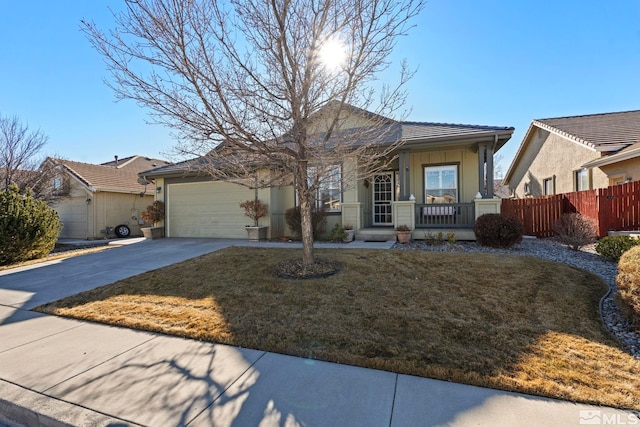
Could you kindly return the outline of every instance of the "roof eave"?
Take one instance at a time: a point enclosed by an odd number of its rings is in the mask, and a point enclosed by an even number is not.
[[[635,149],[620,153],[610,155],[593,160],[584,164],[580,167],[590,169],[596,167],[606,166],[623,161],[630,160],[637,158],[640,158],[640,148]]]

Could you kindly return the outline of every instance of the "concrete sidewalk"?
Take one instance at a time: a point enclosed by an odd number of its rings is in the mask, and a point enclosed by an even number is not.
[[[35,305],[102,284],[218,249],[239,242],[214,240],[163,239],[143,242],[40,267],[0,273],[0,423],[11,421],[24,425],[122,426],[127,425],[254,426],[306,425],[311,426],[382,426],[471,425],[504,426],[522,425],[549,426],[589,424],[630,424],[640,422],[633,413],[410,376],[178,338],[44,315],[26,310]]]

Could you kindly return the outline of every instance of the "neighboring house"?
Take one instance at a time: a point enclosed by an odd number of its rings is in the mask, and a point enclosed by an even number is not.
[[[471,229],[478,214],[499,210],[499,199],[493,197],[493,180],[485,177],[493,177],[493,155],[511,138],[514,128],[502,127],[416,122],[397,122],[389,120],[381,133],[388,139],[379,141],[381,147],[394,141],[398,136],[405,142],[397,151],[397,158],[389,169],[356,183],[342,183],[343,171],[357,167],[352,159],[345,157],[321,189],[316,203],[328,206],[328,230],[336,223],[351,224],[356,231],[356,239],[376,238],[376,230],[389,235],[397,225],[405,224],[414,230],[413,238],[424,238],[426,230],[455,231],[460,238],[475,239]],[[251,223],[239,206],[239,202],[254,199],[256,192],[252,189],[228,182],[212,180],[196,174],[199,158],[142,172],[140,176],[163,189],[155,197],[165,202],[166,208],[165,228],[167,237],[196,237],[247,238],[244,226]],[[285,224],[284,212],[296,204],[296,196],[292,185],[257,190],[258,198],[269,206],[269,216],[260,220],[261,225],[268,225],[270,238],[291,235]],[[347,120],[353,128],[362,126],[362,121],[354,118],[355,114]],[[348,108],[361,119],[370,113],[352,107]]]
[[[502,179],[494,179],[494,196],[502,199],[503,198],[510,198],[510,191],[508,187],[509,186],[504,185],[504,180]]]
[[[640,111],[633,111],[533,120],[504,178],[505,184],[509,186],[512,196],[518,198],[540,196],[601,188],[630,181],[640,180]]]
[[[141,235],[140,225],[145,224],[140,218],[140,213],[153,202],[156,189],[153,184],[144,185],[139,182],[138,173],[149,168],[170,165],[168,162],[136,155],[122,159],[117,158],[113,161],[97,165],[59,159],[49,158],[45,162],[51,162],[57,170],[51,185],[55,196],[52,205],[59,215],[64,226],[60,237],[65,238],[92,239],[102,239],[117,234],[124,237],[127,233],[132,236]]]

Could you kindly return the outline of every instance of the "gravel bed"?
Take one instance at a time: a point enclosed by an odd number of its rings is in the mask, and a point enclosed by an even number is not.
[[[624,315],[615,300],[617,292],[616,283],[617,263],[600,257],[594,250],[594,245],[585,246],[581,251],[573,251],[566,246],[552,239],[525,238],[522,242],[509,249],[498,249],[483,247],[474,242],[467,242],[445,243],[438,245],[428,245],[421,241],[416,241],[406,244],[396,243],[393,248],[397,250],[420,250],[446,252],[475,252],[515,254],[533,256],[543,259],[567,264],[571,266],[591,272],[602,278],[610,289],[603,297],[600,303],[600,314],[604,325],[622,344],[634,357],[640,358],[640,332],[633,330],[629,321]]]

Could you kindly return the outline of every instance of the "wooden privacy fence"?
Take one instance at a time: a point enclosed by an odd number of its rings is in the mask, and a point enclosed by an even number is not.
[[[525,199],[502,199],[501,212],[515,215],[522,221],[525,229],[525,234],[540,237],[550,237],[554,235],[553,228],[556,221],[565,213],[579,213],[595,220],[598,232],[598,237],[605,237],[609,230],[640,230],[640,180],[596,190],[591,190]]]

